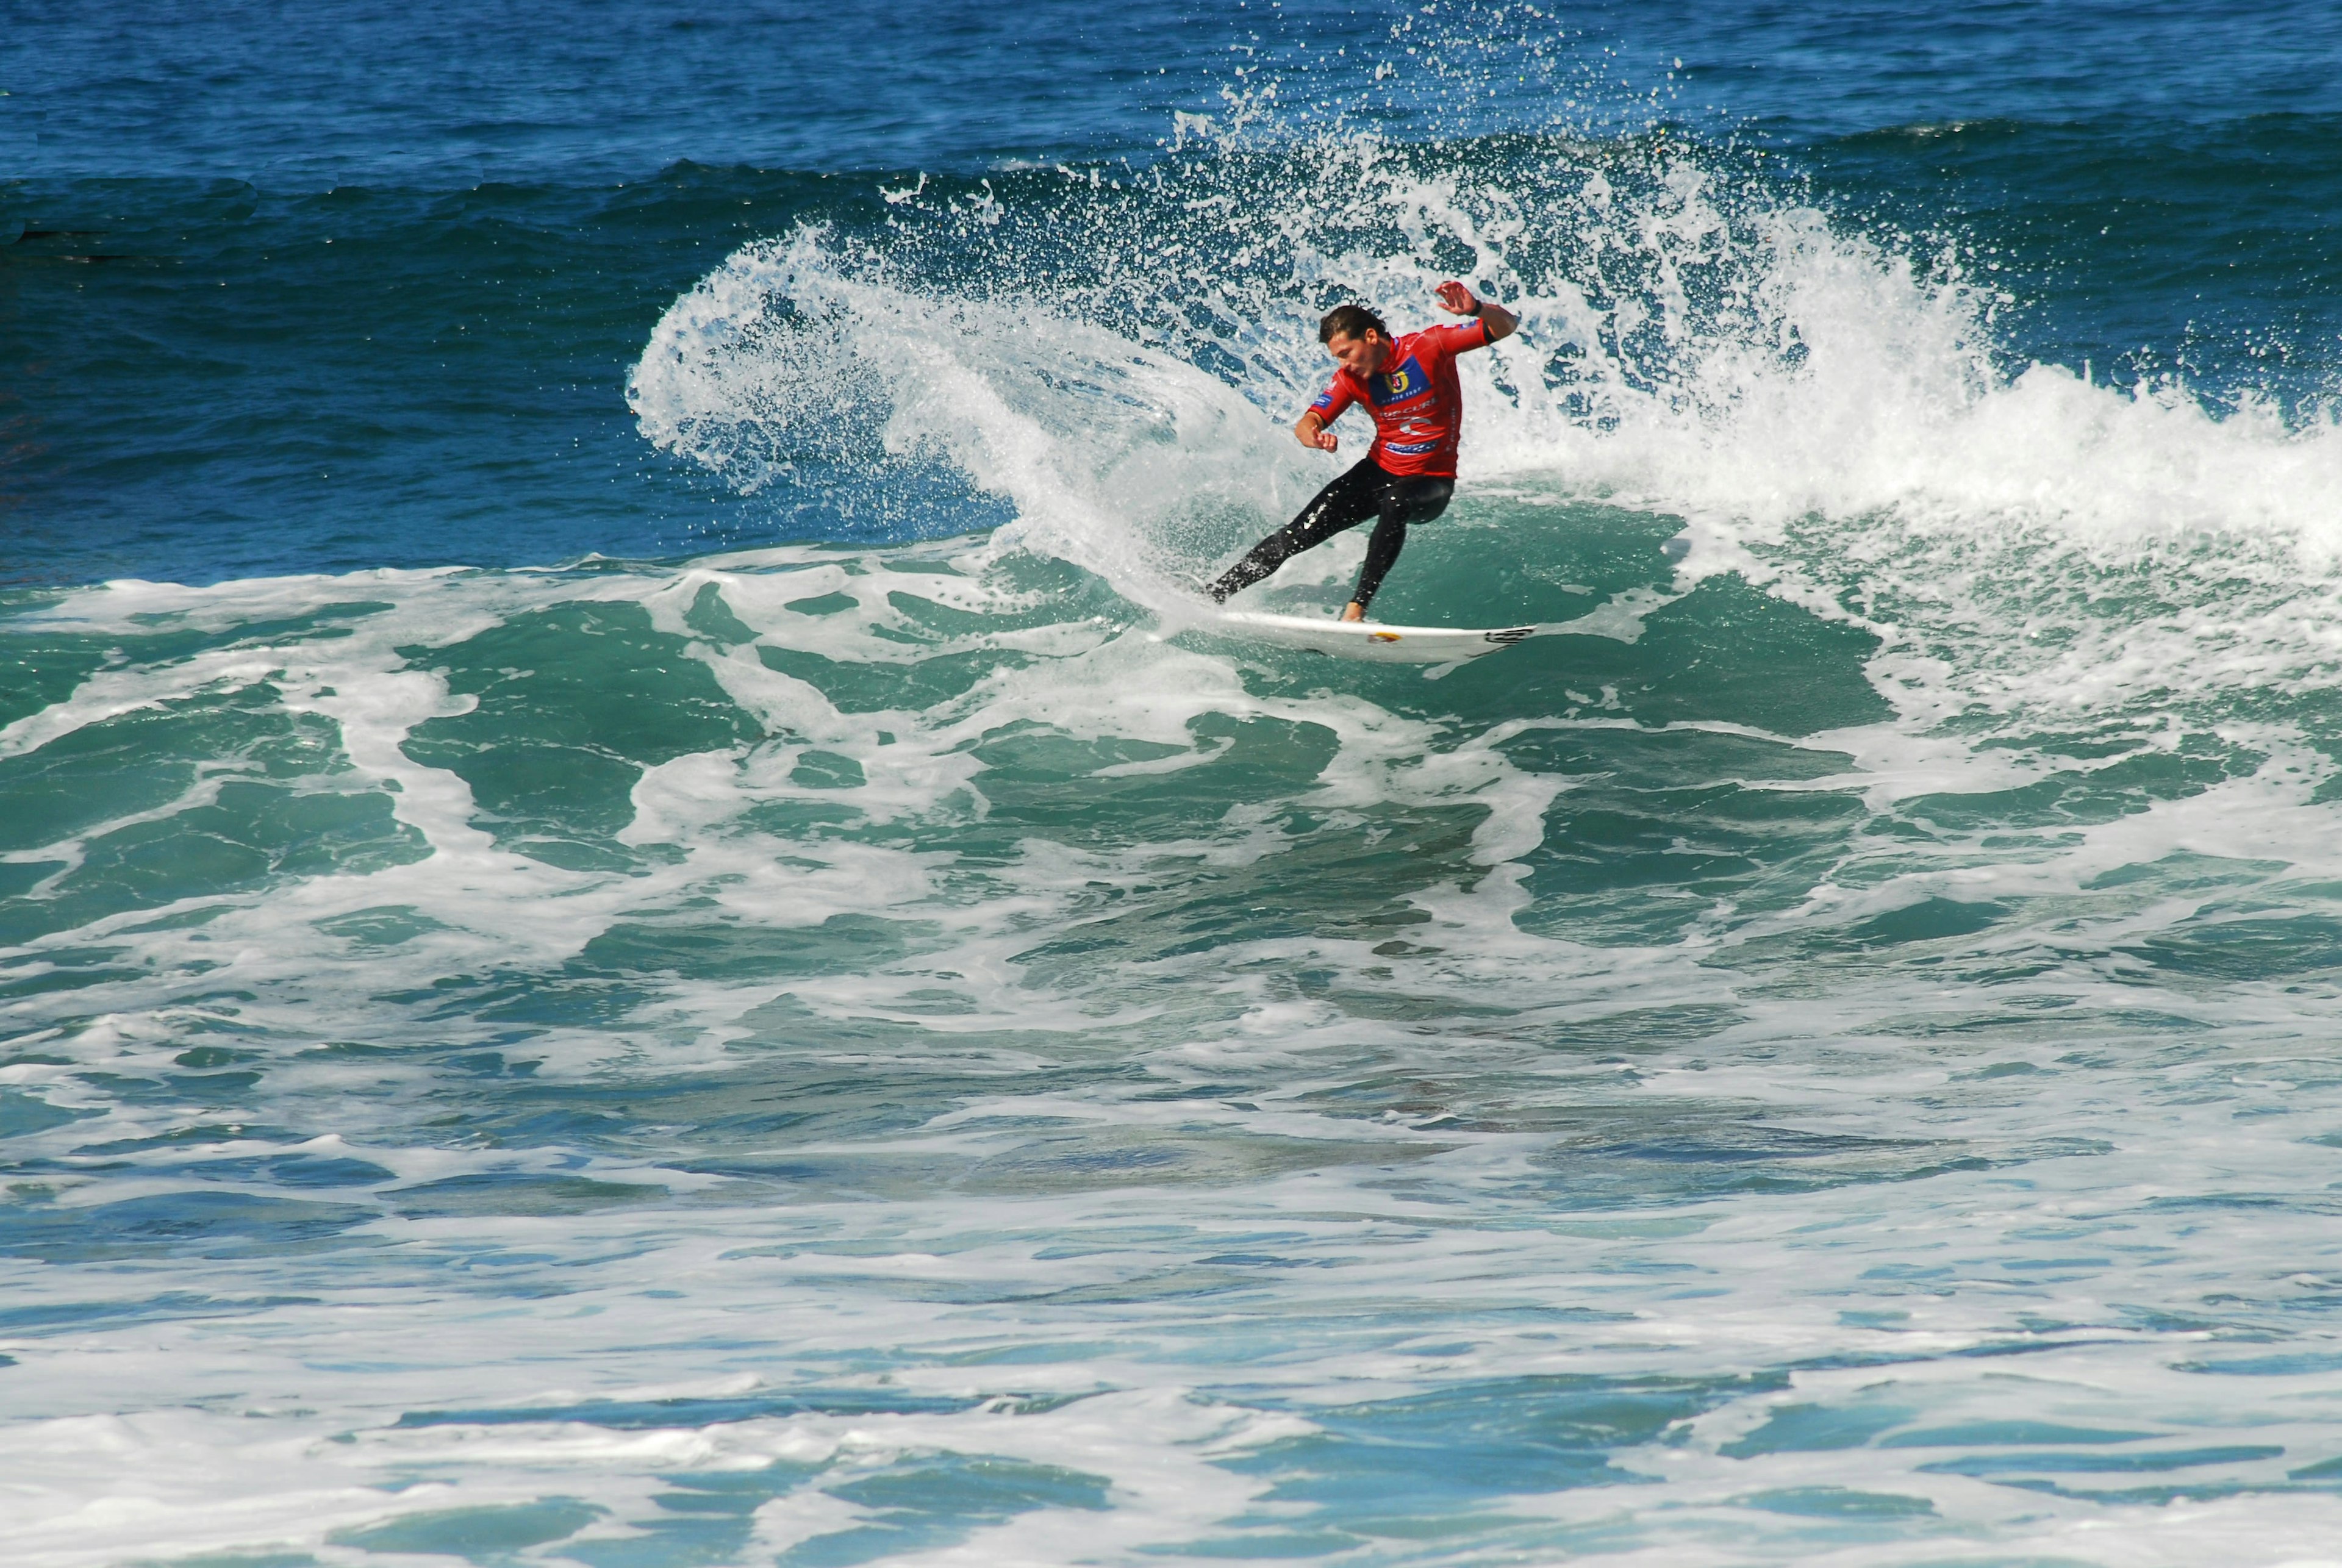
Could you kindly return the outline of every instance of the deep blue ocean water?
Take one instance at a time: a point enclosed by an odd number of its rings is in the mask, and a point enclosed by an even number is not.
[[[192,1568],[1229,1562],[2177,1565],[2342,1563],[2342,14],[2305,4],[1085,5],[63,5],[0,0],[0,1531],[10,1563]],[[1325,373],[1316,315],[1355,297],[1416,325],[1448,275],[1517,309],[1520,335],[1467,361],[1462,486],[1376,601],[1391,622],[1536,624],[1539,636],[1454,669],[1352,664],[1223,637],[1193,589],[1334,472],[1284,433]],[[1331,610],[1363,549],[1345,538],[1253,592],[1256,608]]]

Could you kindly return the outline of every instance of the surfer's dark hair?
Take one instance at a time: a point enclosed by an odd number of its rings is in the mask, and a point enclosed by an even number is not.
[[[1388,329],[1380,318],[1362,305],[1352,304],[1338,306],[1320,319],[1320,344],[1329,344],[1337,335],[1361,340],[1370,329],[1387,339],[1390,335]]]

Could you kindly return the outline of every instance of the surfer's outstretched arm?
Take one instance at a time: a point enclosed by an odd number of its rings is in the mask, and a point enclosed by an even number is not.
[[[1454,314],[1477,317],[1485,326],[1488,342],[1493,343],[1512,335],[1518,327],[1518,316],[1501,305],[1476,297],[1468,286],[1458,281],[1441,283],[1435,293],[1442,307]]]

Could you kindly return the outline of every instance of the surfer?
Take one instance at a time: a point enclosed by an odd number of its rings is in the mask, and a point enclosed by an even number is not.
[[[1404,546],[1406,524],[1440,516],[1454,492],[1463,407],[1454,357],[1511,335],[1518,319],[1502,306],[1477,299],[1464,283],[1448,280],[1435,291],[1443,309],[1469,319],[1394,338],[1381,319],[1360,305],[1342,305],[1321,319],[1320,340],[1338,364],[1330,384],[1296,424],[1295,435],[1304,445],[1331,453],[1340,445],[1330,424],[1356,402],[1365,404],[1376,424],[1376,437],[1366,457],[1322,489],[1291,522],[1262,541],[1205,590],[1218,603],[1274,574],[1287,559],[1371,518],[1377,519],[1352,598],[1340,619],[1358,622]]]

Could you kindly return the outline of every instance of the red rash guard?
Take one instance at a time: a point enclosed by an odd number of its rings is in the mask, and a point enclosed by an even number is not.
[[[1490,342],[1485,323],[1476,319],[1467,323],[1437,325],[1392,340],[1383,372],[1359,379],[1346,368],[1337,370],[1329,386],[1309,405],[1329,424],[1353,403],[1364,403],[1376,422],[1376,436],[1367,456],[1391,475],[1454,477],[1461,431],[1462,400],[1455,363],[1456,354],[1486,346]]]

